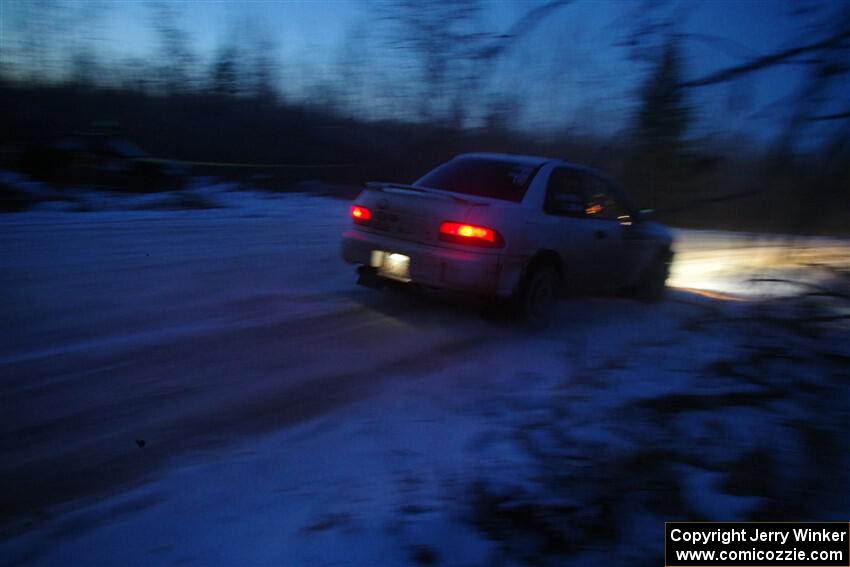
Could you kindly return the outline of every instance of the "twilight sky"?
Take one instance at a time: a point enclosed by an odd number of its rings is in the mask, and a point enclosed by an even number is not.
[[[385,13],[386,3],[348,0],[306,1],[258,1],[167,0],[156,3],[133,0],[54,0],[50,2],[0,0],[0,52],[7,65],[14,60],[13,51],[45,11],[76,11],[75,23],[64,28],[68,46],[87,46],[102,64],[155,60],[158,56],[158,38],[153,24],[157,5],[174,8],[175,22],[185,31],[202,68],[208,68],[216,49],[229,41],[245,42],[258,33],[273,41],[273,59],[279,64],[280,87],[290,98],[312,97],[328,86],[356,83],[359,90],[351,103],[357,113],[370,117],[410,114],[406,108],[419,80],[412,61],[388,46],[388,23],[379,16]],[[635,95],[649,67],[630,59],[628,49],[619,44],[639,19],[647,15],[647,1],[578,0],[556,12],[527,35],[495,66],[489,91],[517,99],[523,107],[518,119],[525,128],[570,128],[580,132],[612,133],[627,127],[635,102]],[[818,21],[840,8],[842,1],[782,0],[672,0],[659,2],[661,14],[676,14],[677,32],[713,37],[684,43],[686,74],[692,78],[805,39],[804,21]],[[741,133],[760,139],[774,137],[789,114],[788,98],[798,88],[805,69],[803,65],[785,65],[735,82],[694,92],[692,102],[700,109],[696,135]],[[487,31],[504,31],[536,2],[484,0],[480,28]],[[793,10],[816,7],[815,15],[792,17]],[[355,75],[342,76],[343,63],[355,64]]]

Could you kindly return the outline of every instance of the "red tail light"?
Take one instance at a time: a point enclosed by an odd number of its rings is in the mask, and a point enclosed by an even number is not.
[[[372,220],[372,216],[371,211],[367,208],[362,206],[356,205],[352,205],[350,208],[350,214],[354,222],[358,224],[365,224]]]
[[[477,246],[496,247],[504,247],[504,242],[500,234],[496,231],[490,228],[468,224],[448,221],[442,223],[439,230],[441,240],[461,244]]]

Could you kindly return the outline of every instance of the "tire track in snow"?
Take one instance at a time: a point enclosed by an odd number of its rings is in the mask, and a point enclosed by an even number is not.
[[[271,431],[317,417],[376,393],[390,380],[406,380],[450,366],[484,345],[491,349],[494,344],[479,332],[488,328],[474,323],[463,325],[458,334],[448,335],[437,326],[417,327],[399,324],[395,317],[354,304],[335,311],[291,321],[255,320],[253,325],[221,329],[216,333],[161,336],[172,341],[141,346],[131,351],[101,355],[83,350],[54,356],[53,363],[41,369],[42,378],[52,376],[58,365],[74,375],[67,387],[116,388],[108,371],[97,377],[94,369],[130,361],[139,364],[122,377],[125,383],[139,385],[139,390],[121,388],[121,397],[114,392],[99,403],[87,400],[83,408],[49,418],[34,416],[27,427],[7,425],[3,453],[16,456],[0,467],[0,482],[11,488],[3,497],[3,537],[19,533],[31,522],[37,522],[52,506],[94,496],[107,496],[152,476],[173,457],[237,442],[243,436]],[[173,370],[171,381],[145,383],[145,379],[165,368]],[[28,400],[31,411],[39,407],[51,393],[43,389]],[[293,338],[275,360],[268,357],[281,345],[280,336]],[[189,365],[205,357],[210,363],[192,373]],[[242,388],[245,377],[259,379],[253,388]],[[362,356],[366,344],[380,345],[367,356]],[[133,442],[144,437],[147,446],[140,451]],[[232,366],[223,365],[215,373],[215,366],[228,358]],[[316,357],[316,349],[325,351],[325,357]],[[259,355],[259,364],[250,361]]]

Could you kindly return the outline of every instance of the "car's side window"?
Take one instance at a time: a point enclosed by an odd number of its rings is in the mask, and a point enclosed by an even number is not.
[[[608,182],[601,178],[590,173],[586,173],[584,177],[584,182],[583,186],[587,196],[587,204],[586,213],[588,217],[609,220],[627,221],[629,217],[628,209],[618,200]]]
[[[573,169],[561,167],[554,170],[550,174],[544,206],[544,211],[549,214],[561,216],[585,217],[586,202],[581,187],[581,173]]]

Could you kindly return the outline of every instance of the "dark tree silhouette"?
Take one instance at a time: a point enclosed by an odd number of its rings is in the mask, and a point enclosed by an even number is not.
[[[196,57],[192,51],[188,34],[180,25],[176,11],[172,6],[164,4],[153,5],[154,13],[154,27],[159,39],[160,55],[160,62],[159,75],[165,92],[172,94],[180,94],[194,91],[196,86],[193,75],[196,61]]]
[[[666,154],[678,154],[684,146],[684,136],[687,132],[692,112],[686,103],[685,92],[678,86],[682,82],[683,66],[676,39],[670,38],[664,45],[659,60],[641,91],[641,105],[637,116],[636,141],[643,149]]]
[[[237,55],[235,47],[231,45],[220,49],[213,64],[212,73],[212,91],[217,94],[231,96],[237,94],[238,90],[238,80],[236,72],[236,61]]]
[[[686,101],[685,92],[679,86],[683,77],[683,66],[676,39],[671,35],[662,47],[658,59],[640,91],[640,103],[634,125],[632,150],[627,167],[629,176],[643,197],[655,206],[664,206],[668,204],[682,174],[686,152],[686,136],[692,116],[692,112]]]

